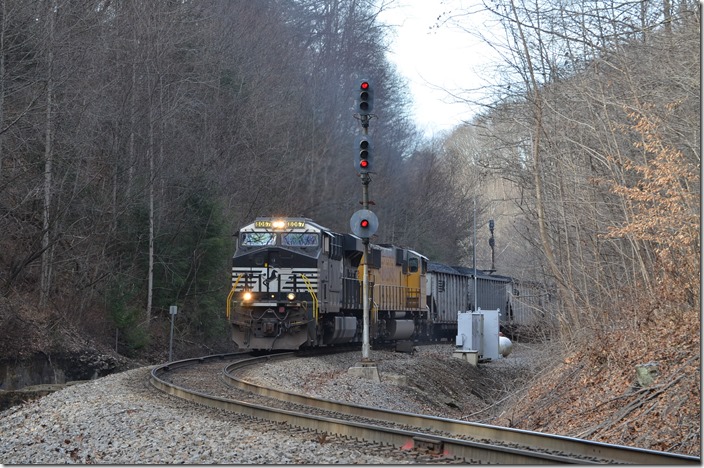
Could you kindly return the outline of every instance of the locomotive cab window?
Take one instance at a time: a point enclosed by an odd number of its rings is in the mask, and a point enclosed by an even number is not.
[[[299,247],[316,247],[318,244],[318,235],[314,233],[287,233],[282,236],[282,245],[288,246]]]
[[[413,273],[418,272],[419,264],[418,258],[414,257],[410,257],[408,261],[408,267],[410,272]]]
[[[276,234],[268,232],[249,232],[241,234],[241,246],[259,246],[274,245],[276,240]]]

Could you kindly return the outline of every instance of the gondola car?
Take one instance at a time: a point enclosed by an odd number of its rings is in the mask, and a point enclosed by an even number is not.
[[[454,339],[457,332],[457,313],[476,309],[487,310],[499,310],[500,324],[503,326],[508,318],[508,312],[511,306],[511,278],[504,276],[492,275],[480,270],[458,266],[450,266],[430,261],[428,275],[427,300],[432,329],[432,337]]]

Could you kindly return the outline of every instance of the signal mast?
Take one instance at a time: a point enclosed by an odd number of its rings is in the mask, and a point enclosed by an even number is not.
[[[350,228],[355,235],[362,238],[363,246],[363,331],[362,360],[357,366],[350,369],[361,370],[358,375],[380,381],[375,363],[369,358],[370,350],[369,321],[370,311],[369,278],[368,266],[369,260],[369,240],[376,232],[378,228],[378,218],[369,208],[369,185],[374,167],[374,145],[368,133],[369,122],[373,108],[374,96],[374,91],[371,81],[367,79],[358,80],[357,98],[354,105],[364,132],[355,138],[355,156],[354,165],[362,181],[363,197],[363,209],[359,210],[353,214],[350,220]]]

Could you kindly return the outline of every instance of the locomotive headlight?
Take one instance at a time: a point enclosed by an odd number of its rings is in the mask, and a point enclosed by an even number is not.
[[[293,301],[294,300],[296,296],[295,293],[291,292],[289,293],[288,293],[287,297],[289,301]]]
[[[247,291],[243,293],[242,297],[243,301],[249,301],[251,300],[253,296],[251,292],[249,291]]]
[[[275,229],[283,229],[285,226],[285,221],[279,220],[277,220],[272,223],[272,227]]]

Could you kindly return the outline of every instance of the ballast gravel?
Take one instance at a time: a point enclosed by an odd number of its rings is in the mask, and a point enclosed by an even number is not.
[[[0,413],[0,464],[62,464],[66,463],[89,464],[93,463],[110,464],[326,464],[377,464],[390,463],[390,459],[372,454],[353,451],[333,443],[322,443],[311,433],[292,434],[288,431],[267,430],[266,425],[220,410],[207,408],[161,394],[148,383],[150,368],[139,368],[66,388],[38,400]]]
[[[398,459],[388,457],[371,447],[367,451],[333,440],[322,440],[313,433],[293,431],[222,410],[208,408],[161,393],[149,384],[150,367],[142,367],[69,387],[34,401],[0,412],[0,463],[5,464],[168,464],[399,464]],[[383,382],[376,383],[348,375],[348,366],[360,355],[347,353],[330,356],[289,361],[250,371],[254,381],[341,401],[358,402],[380,407],[452,417],[474,411],[470,397],[481,401],[481,388],[465,392],[457,389],[467,385],[467,376],[449,376],[451,382],[458,379],[460,387],[438,388],[434,385],[448,386],[423,373],[412,355],[378,351],[371,356],[378,361]],[[463,361],[445,357],[449,348],[445,346],[435,351],[423,351],[416,361],[430,360],[440,375],[468,370]],[[454,414],[438,414],[443,406],[452,410]],[[503,365],[510,364],[508,357]]]

